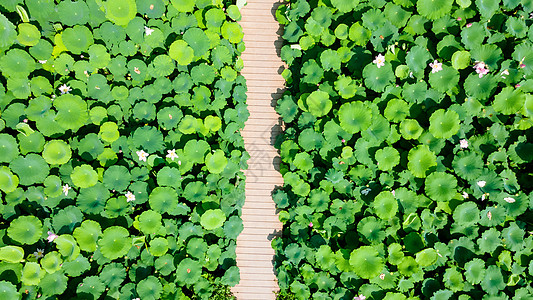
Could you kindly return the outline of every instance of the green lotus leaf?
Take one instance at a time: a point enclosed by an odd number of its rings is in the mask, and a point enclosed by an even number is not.
[[[84,125],[86,124],[89,119],[88,113],[87,104],[82,98],[76,95],[69,94],[65,94],[56,98],[53,103],[57,110],[57,114],[55,119],[62,127],[66,129],[70,129],[75,132]]]
[[[37,77],[33,77],[30,81],[31,92],[32,92],[34,96],[40,96],[44,94],[51,94],[53,91],[52,85],[50,83],[48,79],[42,76],[35,76]]]
[[[78,24],[84,24],[89,22],[90,18],[89,13],[89,9],[85,1],[61,1],[57,6],[57,14],[60,20],[64,25],[71,26]]]
[[[490,228],[490,229],[485,231],[477,241],[480,251],[491,254],[501,245],[502,241],[500,237],[500,232],[494,228]],[[479,283],[482,277],[476,277],[475,281],[470,283]],[[483,269],[485,267],[483,263]],[[466,270],[466,265],[465,268]],[[468,276],[467,279],[468,281]]]
[[[206,84],[211,84],[214,80],[216,76],[216,72],[214,68],[208,64],[202,63],[192,68],[190,73],[194,84],[198,85],[201,83],[208,85]]]
[[[385,62],[385,65],[378,68],[376,64],[372,63],[365,66],[363,70],[364,84],[370,89],[377,92],[383,92],[387,86],[392,84],[395,80],[395,76],[393,71],[391,65]]]
[[[17,33],[15,29],[15,27],[4,15],[0,13],[0,49],[6,49],[10,47],[15,41],[17,37]]]
[[[19,151],[17,142],[15,138],[8,134],[4,133],[0,134],[0,162],[2,162],[9,163],[19,155]]]
[[[88,161],[95,160],[104,150],[104,146],[98,137],[95,133],[89,133],[84,137],[80,140],[77,148],[78,152],[82,158]]]
[[[453,213],[453,217],[456,222],[464,226],[472,225],[478,223],[480,219],[480,214],[479,210],[477,206],[474,202],[466,202],[461,204],[456,207]]]
[[[71,205],[57,212],[52,221],[52,225],[56,232],[63,231],[71,232],[78,224],[82,222],[83,218],[83,214],[79,208],[75,206]]]
[[[336,8],[339,12],[343,13],[347,13],[355,9],[359,3],[359,1],[358,0],[354,1],[350,0],[332,0],[331,3],[335,9]]]
[[[23,284],[31,286],[32,285],[37,285],[45,274],[38,263],[34,262],[26,262],[22,270],[22,275],[21,280]]]
[[[25,51],[18,49],[11,49],[4,54],[0,59],[0,70],[5,77],[12,78],[28,78],[30,74],[36,67],[36,63],[34,59]]]
[[[339,70],[341,66],[341,58],[338,52],[334,50],[330,49],[326,50],[320,54],[320,62],[322,66],[322,67],[325,71],[334,70]]]
[[[481,286],[485,292],[491,295],[498,293],[498,291],[503,290],[506,286],[504,279],[499,266],[491,265],[486,268],[484,279],[481,282]]]
[[[150,241],[149,252],[154,256],[158,257],[163,255],[168,252],[169,245],[168,240],[164,238],[160,237],[158,237]]]
[[[509,224],[509,226],[502,231],[502,238],[505,244],[506,248],[510,249],[512,251],[519,251],[525,246],[523,241],[525,232],[514,222]]]
[[[244,228],[242,219],[240,217],[236,216],[231,216],[224,224],[223,228],[225,236],[226,236],[230,239],[236,239],[243,229]]]
[[[61,37],[64,44],[68,51],[75,54],[80,54],[87,51],[94,41],[91,31],[85,26],[76,25],[72,28],[68,28],[63,31]]]
[[[46,254],[40,261],[41,265],[45,271],[51,274],[60,270],[61,270],[62,266],[63,260],[58,252],[54,251]]]
[[[86,213],[91,214],[100,214],[104,209],[106,202],[109,198],[110,194],[107,188],[101,183],[96,183],[95,185],[87,188],[81,188],[78,197],[76,201],[77,206],[81,209]]]
[[[39,155],[31,153],[24,157],[18,157],[10,163],[10,167],[18,176],[20,180],[20,185],[32,185],[36,183],[42,183],[49,173],[49,167],[45,160]],[[14,183],[17,179],[12,179]]]
[[[121,192],[125,190],[129,185],[132,179],[130,173],[126,167],[117,165],[115,165],[110,167],[104,172],[103,177],[103,182],[107,189],[114,190]]]
[[[150,153],[161,151],[163,147],[163,135],[160,131],[153,127],[149,126],[143,126],[145,127],[140,127],[135,130],[132,135],[132,138],[134,145],[147,152]]]
[[[111,288],[117,287],[121,286],[121,285],[126,277],[127,272],[123,265],[118,263],[111,263],[105,265],[101,271],[99,276],[103,283],[107,286]]]
[[[82,283],[78,285],[76,291],[79,294],[84,295],[92,295],[89,297],[94,297],[94,299],[98,299],[103,292],[105,291],[106,287],[99,277],[97,276],[88,276],[83,279]]]
[[[42,155],[46,162],[51,165],[61,165],[66,163],[71,159],[72,153],[70,146],[62,140],[52,140],[45,144],[44,149]]]
[[[481,15],[484,19],[490,19],[499,9],[500,0],[476,0],[475,3]]]
[[[456,51],[452,56],[451,60],[452,64],[452,67],[457,70],[465,69],[469,66],[471,61],[471,57],[470,52],[466,51]]]
[[[104,122],[100,127],[100,129],[98,135],[104,142],[108,143],[112,143],[117,140],[120,136],[120,134],[118,130],[118,126],[116,123],[112,122]]]
[[[98,69],[107,67],[107,66],[111,60],[110,54],[107,52],[107,48],[105,46],[98,44],[93,44],[88,48],[89,60],[90,65],[94,68]]]
[[[183,39],[194,51],[194,56],[199,57],[203,56],[210,48],[210,43],[209,39],[205,33],[202,29],[193,27],[184,32]],[[232,24],[231,22],[227,24]]]
[[[130,21],[134,19],[137,13],[137,8],[135,0],[107,0],[104,4],[105,10],[105,14],[106,18],[110,20],[117,25],[123,26],[127,26]]]
[[[428,267],[432,265],[437,262],[438,257],[438,253],[435,249],[431,248],[427,248],[417,253],[416,256],[415,260],[419,266],[424,267]]]
[[[477,258],[465,264],[465,277],[468,282],[472,284],[478,284],[482,281],[485,276],[486,271],[485,262],[482,260]]]
[[[308,110],[312,115],[317,117],[321,117],[327,114],[331,110],[332,106],[332,102],[329,98],[328,93],[318,90],[313,92],[305,99]]]
[[[90,265],[89,260],[85,257],[81,255],[74,260],[72,261],[63,262],[63,263],[62,267],[64,271],[68,276],[75,277],[79,276],[85,272],[90,269]],[[63,274],[60,272],[55,272],[61,274]],[[43,279],[42,283],[46,279]],[[65,289],[66,287],[66,282],[65,284]]]
[[[56,295],[61,295],[67,288],[67,284],[68,280],[67,276],[65,276],[63,272],[59,271],[50,274],[43,272],[44,277],[40,280],[39,287],[45,297]],[[63,269],[65,265],[69,263],[66,261],[63,265]]]
[[[305,172],[307,172],[313,168],[314,164],[313,165],[313,161],[312,157],[307,153],[303,152],[298,154],[297,153],[293,161],[294,166],[299,169]]]
[[[162,226],[161,222],[162,218],[161,214],[152,210],[147,210],[142,213],[139,217],[139,227],[141,231],[145,234],[154,234],[158,232]]]
[[[221,119],[217,116],[207,116],[204,120],[204,126],[211,131],[215,132],[221,129],[222,125],[222,123]]]
[[[173,72],[175,68],[175,64],[173,60],[172,60],[170,56],[164,54],[162,55],[158,55],[152,62],[151,66],[153,66],[153,70],[151,72],[152,76],[159,78],[163,77],[168,76]]]
[[[73,184],[81,188],[88,188],[95,185],[98,180],[98,175],[94,169],[89,165],[84,164],[80,166],[75,167],[70,175],[71,181],[72,179]]]
[[[218,174],[222,172],[225,168],[227,165],[228,161],[224,154],[225,153],[221,150],[217,149],[212,153],[208,153],[205,158],[205,161],[208,171],[214,174]]]
[[[21,44],[25,46],[35,46],[39,41],[41,36],[40,32],[37,27],[31,24],[27,23],[22,23],[18,25],[18,30],[19,32],[17,37],[17,41]]]
[[[367,246],[363,246],[358,248],[351,252],[349,262],[353,267],[356,274],[360,277],[366,279],[370,279],[379,275],[384,267],[384,263],[378,252],[373,247]]]
[[[0,167],[0,190],[4,191],[5,193],[9,193],[14,191],[17,187],[19,183],[19,178],[11,172],[11,170],[5,166]]]
[[[376,151],[375,156],[375,160],[376,158],[378,168],[383,171],[388,171],[392,170],[395,166],[399,164],[400,160],[400,156],[398,151],[395,149],[391,147],[386,147]]]
[[[463,290],[464,286],[464,279],[462,275],[459,271],[454,268],[447,268],[443,276],[444,285],[451,290],[456,292],[459,291]],[[453,293],[450,293],[450,297],[451,295]]]
[[[205,257],[206,252],[208,248],[208,246],[206,242],[201,238],[192,238],[188,241],[187,246],[187,253],[192,257],[198,259]]]
[[[364,102],[357,101],[353,102],[347,103],[342,104],[339,109],[338,114],[340,125],[346,132],[354,134],[367,129],[371,124],[372,114],[372,110],[363,103]]]
[[[58,249],[62,256],[67,258],[67,260],[71,261],[77,258],[80,253],[80,249],[76,242],[76,241],[72,235],[64,234],[54,239],[54,241]]]
[[[231,286],[236,286],[240,281],[240,271],[238,267],[236,266],[232,266],[226,270],[224,274],[221,278],[221,282],[226,285]]]
[[[474,180],[480,176],[482,172],[482,169],[484,164],[482,158],[478,156],[475,152],[461,152],[454,156],[453,160],[452,165],[456,174],[462,178],[470,181]]]
[[[200,220],[200,224],[207,230],[213,230],[222,226],[226,220],[226,216],[222,210],[218,209],[210,209],[203,213]]]
[[[372,216],[362,218],[357,225],[357,231],[371,243],[374,244],[382,243],[386,237],[386,233],[382,230],[383,228],[383,223]]]
[[[10,263],[19,263],[23,261],[24,259],[24,249],[20,247],[16,246],[4,246],[0,248],[0,260]]]
[[[165,213],[172,215],[185,215],[190,211],[189,207],[184,204],[178,201],[178,195],[175,189],[171,187],[155,187],[150,194],[149,199],[150,207],[154,210],[162,214]],[[186,192],[184,192],[185,197]]]
[[[202,273],[202,268],[201,264],[197,261],[190,258],[185,258],[178,264],[176,272],[176,277],[179,282],[186,284],[192,284],[196,283],[199,279]]]
[[[163,288],[160,281],[156,277],[152,276],[148,276],[148,277],[144,279],[137,284],[136,290],[138,295],[143,299],[151,300],[155,300],[160,299],[163,291]]]
[[[241,42],[243,38],[243,32],[242,28],[240,24],[234,22],[230,22],[226,21],[221,27],[221,31],[223,38],[228,40],[232,43],[236,44]]]
[[[206,152],[210,151],[210,147],[209,145],[206,141],[202,140],[190,140],[185,144],[184,148],[184,152],[188,159],[192,162],[201,164],[204,163],[204,159]]]
[[[420,268],[414,257],[408,256],[404,256],[406,257],[403,257],[398,265],[398,270],[402,275],[407,276],[411,276],[416,273],[420,270]]]
[[[20,299],[21,297],[20,293],[18,292],[17,287],[10,282],[2,280],[1,282],[0,280],[0,297],[3,299]],[[2,40],[1,36],[0,40]]]
[[[449,14],[452,8],[453,2],[452,0],[418,0],[416,6],[419,14],[431,20],[435,20]]]
[[[141,15],[146,15],[148,18],[157,19],[161,18],[162,16],[166,11],[166,7],[165,3],[161,0],[139,0],[141,1],[137,1],[137,5],[138,13],[143,14]]]
[[[408,169],[412,172],[415,177],[423,178],[426,177],[426,172],[430,170],[433,167],[437,165],[437,159],[435,154],[430,150],[428,146],[424,145],[420,145],[411,149],[408,154]]]
[[[526,95],[524,106],[522,110],[524,115],[530,117],[530,118],[533,117],[533,95],[527,94]]]
[[[43,151],[45,143],[45,141],[44,137],[41,132],[36,131],[28,135],[22,134],[20,134],[17,136],[19,140],[19,146],[22,154],[25,155],[31,152],[39,153]]]
[[[523,107],[527,96],[518,89],[515,89],[511,87],[504,87],[500,93],[494,96],[493,107],[495,111],[503,114],[510,115],[518,113]]]
[[[207,195],[208,190],[204,183],[199,181],[195,181],[188,183],[183,192],[183,197],[187,200],[191,202],[199,202],[203,200]]]
[[[131,239],[128,232],[125,228],[118,226],[111,226],[103,231],[102,236],[98,242],[99,249],[104,257],[108,259],[113,260],[125,256],[131,248]]]
[[[372,203],[373,208],[376,215],[380,218],[384,220],[390,219],[394,217],[398,211],[398,205],[397,201],[392,193],[388,191],[383,191],[377,195]]]
[[[435,172],[426,177],[425,184],[425,189],[426,193],[432,200],[441,201],[448,201],[452,199],[457,193],[456,189],[457,187],[457,179],[452,175],[447,173],[441,172]]]
[[[41,237],[43,230],[43,226],[40,220],[33,216],[21,216],[10,222],[7,234],[10,238],[19,243],[25,245],[31,245],[37,243]]]
[[[195,1],[193,0],[171,0],[172,5],[180,12],[193,12],[193,11],[195,7]]]
[[[391,99],[387,104],[387,106],[384,111],[384,115],[387,119],[388,120],[392,122],[400,122],[404,120],[409,114],[409,104],[406,102],[402,100],[398,99]]]
[[[434,73],[433,72],[429,74],[429,82],[432,87],[436,90],[440,92],[451,92],[457,85],[460,79],[459,72],[455,69],[449,66],[443,65],[442,70]]]
[[[157,172],[157,182],[159,186],[166,186],[176,188],[181,188],[181,174],[178,168],[171,167],[167,166],[166,166]]]
[[[322,79],[324,74],[324,70],[322,68],[314,59],[310,59],[303,63],[301,70],[302,75],[304,74],[306,75],[302,77],[302,81],[311,84],[318,84]]]
[[[79,246],[82,251],[92,252],[96,251],[97,241],[99,237],[102,233],[100,224],[98,222],[91,220],[86,220],[81,223],[81,225],[74,230],[73,234]]]
[[[177,61],[178,65],[180,65],[184,66],[188,65],[193,61],[194,57],[194,50],[188,45],[186,41],[182,40],[178,40],[173,42],[170,46],[169,51],[169,56],[173,59]]]

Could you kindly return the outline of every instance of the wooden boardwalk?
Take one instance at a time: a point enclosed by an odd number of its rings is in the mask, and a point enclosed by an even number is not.
[[[248,162],[249,167],[246,171],[246,199],[242,212],[244,229],[237,240],[237,265],[240,269],[241,282],[232,289],[238,300],[266,300],[275,299],[274,291],[279,290],[273,268],[274,251],[271,247],[270,240],[281,232],[282,226],[278,219],[274,202],[271,197],[271,193],[274,188],[283,184],[282,175],[278,172],[279,160],[277,151],[273,146],[275,135],[281,131],[281,121],[275,111],[274,106],[284,87],[284,80],[279,73],[283,64],[278,55],[282,42],[280,35],[281,30],[274,16],[279,3],[272,0],[248,0],[247,5],[241,10],[242,16],[240,23],[243,28],[246,49],[242,55],[244,67],[241,73],[247,80],[248,91],[247,100],[250,116],[242,133],[246,148],[251,157]]]

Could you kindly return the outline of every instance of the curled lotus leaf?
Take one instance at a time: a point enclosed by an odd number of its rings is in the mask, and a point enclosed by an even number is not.
[[[370,279],[379,275],[384,267],[384,263],[377,250],[370,246],[363,246],[354,250],[350,255],[349,263],[353,266],[355,273],[360,277],[366,279]]]
[[[416,256],[415,261],[422,267],[428,267],[432,265],[436,262],[437,262],[438,257],[438,253],[435,249],[431,248],[427,248],[417,253]]]
[[[501,290],[503,290],[506,286],[500,267],[495,265],[491,265],[486,269],[484,278],[481,282],[481,286],[485,292],[492,295],[496,294]]]
[[[0,248],[0,260],[10,263],[19,263],[23,261],[24,257],[24,249],[20,247],[16,246],[4,246]]]
[[[66,258],[67,260],[71,261],[77,258],[80,253],[80,249],[75,239],[72,235],[67,234],[63,234],[53,240],[62,256]]]
[[[44,149],[42,155],[46,162],[51,165],[61,165],[66,163],[71,159],[72,153],[70,146],[62,140],[52,140],[45,144]]]

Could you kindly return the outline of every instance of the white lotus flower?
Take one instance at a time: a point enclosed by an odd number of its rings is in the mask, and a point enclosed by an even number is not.
[[[514,198],[510,197],[505,197],[504,200],[508,203],[514,203],[516,200]]]
[[[130,191],[128,191],[125,195],[127,199],[127,202],[130,202],[135,200],[136,199],[134,194]]]
[[[478,181],[477,184],[478,186],[482,188],[486,185],[486,181],[480,180],[482,181]]]
[[[144,26],[145,31],[145,35],[147,36],[151,35],[154,31],[154,29],[152,29],[146,26]]]
[[[469,197],[468,193],[464,192],[463,193],[462,195],[464,199],[467,199]]]
[[[141,151],[136,151],[136,153],[138,156],[140,161],[145,161],[145,163],[149,154],[144,151],[145,150],[139,150]]]
[[[61,94],[67,94],[71,91],[73,90],[68,86],[65,84],[64,84],[62,85],[58,88],[60,90]]]
[[[166,157],[172,159],[170,160],[175,161],[173,160],[179,157],[176,153],[176,150],[174,149],[171,150],[167,150],[168,155],[167,153]]]
[[[468,148],[469,143],[468,142],[466,139],[462,139],[458,142],[460,142],[460,148],[464,148],[462,149]]]
[[[66,195],[64,196],[68,196],[68,193],[71,188],[68,184],[65,184],[62,188],[62,192]]]
[[[302,50],[301,46],[298,44],[291,44],[290,48],[291,46],[291,50],[292,49]]]
[[[35,252],[32,254],[34,254],[36,258],[40,258],[44,257],[44,249],[41,249],[37,248]]]
[[[379,68],[385,65],[385,57],[381,54],[377,55],[373,61],[377,66]]]

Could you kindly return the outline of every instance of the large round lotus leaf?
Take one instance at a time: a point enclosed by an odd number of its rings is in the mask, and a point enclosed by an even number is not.
[[[74,132],[86,124],[89,119],[88,112],[87,104],[80,96],[69,94],[65,94],[56,98],[53,103],[57,110],[57,114],[55,119],[60,125],[66,129],[70,129]]]
[[[72,26],[78,24],[84,24],[90,21],[90,15],[89,9],[85,1],[61,1],[57,7],[57,14],[60,18],[61,23],[68,26]]]
[[[456,223],[465,226],[476,224],[480,219],[480,214],[479,210],[477,206],[474,202],[466,202],[461,204],[456,207],[453,213],[453,218]]]
[[[91,220],[86,220],[81,223],[81,225],[74,230],[73,234],[79,246],[82,251],[91,252],[96,251],[96,244],[99,237],[102,233],[100,224],[98,222]]]
[[[340,125],[346,132],[354,134],[367,129],[371,124],[372,114],[372,110],[362,102],[358,101],[347,103],[342,104],[338,111],[338,115],[340,123]]]
[[[210,43],[209,39],[205,33],[202,29],[193,27],[189,29],[185,32],[183,36],[183,40],[194,50],[194,54],[196,57],[200,57],[204,55],[210,48]]]
[[[119,192],[126,190],[130,183],[132,178],[130,173],[126,167],[118,165],[115,165],[108,168],[104,173],[103,178],[103,182],[107,189],[111,190],[115,190]]]
[[[0,59],[0,70],[4,76],[9,77],[24,78],[28,78],[30,74],[36,67],[36,63],[34,59],[25,51],[18,49],[11,49],[3,55]]]
[[[495,111],[504,114],[508,115],[512,115],[520,112],[522,109],[526,99],[526,94],[522,93],[519,89],[515,89],[511,87],[504,87],[500,93],[494,96],[493,107]]]
[[[161,0],[140,0],[138,1],[137,2],[137,8],[139,13],[143,15],[145,15],[149,18],[156,19],[161,18],[161,16],[165,13],[166,9],[166,7],[165,3]]]
[[[95,45],[91,45],[88,49],[89,59],[90,64],[95,68],[106,68],[109,63],[111,59],[106,47],[102,45],[98,44],[93,44]],[[63,36],[63,41],[65,38],[63,34]]]
[[[178,265],[176,272],[176,277],[179,282],[186,284],[193,284],[197,282],[200,278],[202,273],[202,265],[197,261],[190,258],[184,258]]]
[[[387,220],[393,218],[396,214],[398,210],[398,205],[397,201],[392,193],[388,191],[383,191],[377,195],[372,203],[372,205],[377,216],[382,219]]]
[[[294,159],[293,161],[293,165],[297,168],[305,172],[306,172],[310,171],[313,167],[314,166],[312,156],[305,152],[301,152],[301,153],[296,154]]]
[[[145,234],[154,234],[158,232],[162,226],[161,222],[162,218],[161,214],[152,210],[149,210],[145,211],[140,215],[138,219],[139,223],[139,229]]]
[[[207,195],[208,189],[204,183],[199,181],[195,181],[187,184],[187,185],[184,189],[183,193],[183,197],[187,200],[191,202],[199,202],[203,200]]]
[[[78,197],[76,201],[77,206],[87,214],[97,214],[101,213],[104,209],[106,202],[109,198],[110,194],[107,188],[101,183],[96,183],[95,185],[87,188],[81,188]]]
[[[192,257],[198,259],[202,259],[200,258],[205,257],[206,251],[208,250],[208,246],[206,242],[201,238],[191,238],[187,243],[187,253]]]
[[[358,233],[371,243],[374,244],[382,243],[386,237],[386,233],[383,229],[383,223],[373,216],[362,218],[357,225],[357,229]]]
[[[190,210],[187,206],[182,203],[178,203],[178,195],[175,189],[170,187],[157,187],[152,190],[149,196],[150,207],[156,211],[162,214],[167,213],[171,215],[181,215],[185,214]]]
[[[400,122],[404,120],[409,114],[409,104],[406,102],[402,100],[398,99],[392,99],[387,103],[387,107],[385,108],[384,115],[387,119],[388,120],[392,122]]]
[[[14,25],[1,13],[0,14],[0,49],[5,49],[12,45],[14,42],[17,36],[16,30]]]
[[[241,218],[237,216],[231,216],[225,223],[223,228],[225,236],[226,236],[230,239],[236,239],[243,229],[243,223]]]
[[[449,14],[451,11],[454,0],[418,0],[416,7],[419,14],[431,20],[435,20]]]
[[[217,149],[212,153],[208,153],[205,158],[205,162],[206,166],[210,173],[217,174],[221,173],[225,168],[228,162],[227,158],[225,156],[223,151],[219,149]]]
[[[506,286],[500,267],[495,265],[490,265],[486,270],[485,275],[481,283],[482,290],[489,294],[493,295],[498,293],[499,291],[504,289]]]
[[[357,0],[332,0],[331,3],[335,9],[336,8],[339,12],[343,13],[347,13],[355,9],[359,3],[359,1]]]
[[[21,44],[25,46],[34,46],[39,42],[41,34],[37,27],[31,24],[27,23],[22,23],[18,25],[18,30],[19,32],[17,37],[17,41]]]
[[[136,103],[133,110],[133,117],[138,120],[145,123],[149,122],[155,119],[156,115],[156,107],[153,103],[145,102],[147,101],[142,101],[137,103]]]
[[[61,165],[66,163],[70,160],[72,153],[70,146],[62,140],[52,140],[47,143],[44,147],[42,155],[46,162],[51,165]]]
[[[461,127],[460,125],[459,114],[452,110],[445,111],[444,109],[439,109],[433,113],[429,119],[429,131],[434,137],[439,138],[447,139],[451,137],[458,132]]]
[[[60,254],[55,251],[47,253],[41,260],[40,263],[44,270],[51,274],[57,271],[61,270],[62,265],[63,261]]]
[[[173,60],[168,55],[162,54],[164,55],[158,55],[152,62],[153,69],[151,72],[152,76],[156,77],[157,78],[164,78],[165,76],[169,76],[173,72],[175,68],[175,64]]]
[[[207,84],[205,85],[211,84],[214,80],[216,76],[216,70],[211,66],[207,64],[203,63],[196,66],[191,69],[191,76],[194,84],[199,85],[200,83]]]
[[[76,25],[72,28],[68,28],[64,30],[61,36],[63,43],[69,52],[76,54],[80,54],[83,52],[87,52],[88,48],[94,43],[94,40],[91,31],[85,26]]]
[[[16,78],[12,77],[7,79],[7,90],[11,91],[14,97],[17,98],[22,99],[27,98],[31,95],[31,91],[30,82],[28,79],[24,78]]]
[[[52,44],[46,40],[42,39],[40,39],[38,43],[34,46],[29,49],[29,52],[35,59],[40,60],[46,60],[52,56],[53,48]]]
[[[363,70],[363,75],[365,84],[368,88],[377,92],[383,92],[385,89],[385,87],[393,83],[395,79],[394,73],[390,64],[386,64],[378,69],[377,65],[372,63],[365,66]]]
[[[193,0],[171,0],[172,5],[180,12],[193,12],[195,5],[195,1]]]
[[[332,106],[332,102],[329,98],[329,94],[323,91],[318,90],[313,92],[305,99],[308,111],[313,115],[317,117],[321,117],[327,114],[331,110]]]
[[[163,149],[163,135],[160,131],[153,127],[149,126],[141,127],[136,129],[132,136],[134,145],[143,150],[149,153],[152,153],[160,151]]]
[[[222,25],[221,30],[221,32],[223,37],[228,40],[232,43],[236,44],[242,41],[243,37],[243,31],[241,25],[237,23],[233,22],[226,22]]]
[[[9,163],[19,155],[19,151],[17,142],[15,138],[8,134],[6,134],[2,133],[1,135],[0,133],[0,162],[4,162]]]
[[[471,61],[471,57],[470,52],[466,51],[456,51],[452,56],[451,60],[452,64],[452,67],[458,70],[464,69],[468,67],[470,65]]]
[[[100,276],[90,276],[88,277],[83,278],[83,282],[77,286],[77,290],[75,291],[79,294],[77,295],[82,295],[86,294],[87,295],[91,295],[90,298],[95,297],[92,299],[99,299],[101,294],[105,291],[106,287],[99,277]]]
[[[129,22],[135,18],[137,11],[136,2],[133,0],[109,0],[105,2],[104,1],[105,13],[106,18],[110,20],[117,25],[123,26],[127,26]]]
[[[415,177],[421,178],[426,177],[426,172],[431,168],[437,165],[437,159],[435,154],[430,150],[428,146],[424,145],[419,145],[409,151],[408,156],[408,169],[412,172]]]
[[[83,165],[75,167],[70,176],[73,183],[75,185],[82,188],[88,188],[95,185],[98,180],[98,175],[94,169],[89,165]]]
[[[0,280],[0,298],[3,299],[20,299],[21,295],[18,291],[17,287],[10,282],[2,280],[1,282]],[[0,31],[1,33],[1,29],[0,27]],[[1,36],[0,39],[1,41]]]
[[[188,65],[193,61],[194,57],[194,50],[185,41],[181,40],[178,40],[173,42],[170,46],[169,51],[169,56],[173,59],[177,61],[178,65],[180,65],[184,66]]]
[[[175,106],[171,106],[173,107],[166,107],[159,110],[157,114],[157,120],[160,126],[165,130],[169,130],[173,129],[177,127],[179,122],[183,116],[183,114],[179,108]]]
[[[390,171],[394,167],[400,162],[400,157],[399,153],[395,148],[391,147],[386,147],[376,151],[375,156],[376,162],[377,160],[377,165],[380,170],[386,171]]]
[[[42,273],[44,272],[41,268],[39,264],[35,262],[26,262],[22,270],[22,275],[21,280],[24,285],[35,285],[39,284],[40,281],[44,274]]]
[[[154,256],[158,257],[163,255],[168,251],[169,245],[168,240],[164,238],[160,237],[158,237],[150,241],[149,252]]]
[[[184,148],[184,152],[188,159],[192,162],[202,164],[200,163],[204,163],[205,153],[209,151],[210,147],[208,143],[204,140],[190,140],[185,144]]]
[[[49,167],[45,160],[39,155],[31,153],[24,157],[18,157],[11,162],[10,165],[11,170],[17,174],[20,180],[20,185],[32,185],[36,183],[42,183],[49,174]]]
[[[37,76],[32,78],[30,82],[31,90],[34,96],[40,96],[44,94],[51,94],[53,91],[52,85],[50,83],[48,79],[42,76]]]
[[[211,209],[204,212],[201,217],[200,222],[200,223],[205,229],[209,230],[213,230],[222,226],[226,220],[226,216],[222,210],[218,209]]]
[[[19,178],[11,172],[11,170],[5,166],[0,167],[0,188],[3,192],[8,193],[13,192],[17,187],[19,183]]]
[[[451,67],[447,66],[443,66],[443,70],[433,73],[433,72],[429,74],[429,82],[434,89],[440,92],[449,92],[456,88],[460,78],[458,71]]]
[[[105,285],[111,288],[118,287],[122,284],[125,278],[127,273],[125,269],[122,264],[115,263],[111,263],[105,265],[105,266],[100,273],[99,277]]]
[[[67,285],[68,279],[63,272],[55,272],[52,274],[45,274],[43,278],[40,281],[39,285],[40,289],[45,297],[55,295],[60,295],[67,289]],[[64,265],[69,263],[65,262]]]
[[[378,276],[381,272],[384,266],[383,259],[379,255],[375,248],[368,246],[362,246],[351,252],[349,262],[354,268],[354,272],[360,277],[364,279],[370,279]]]
[[[140,299],[154,300],[161,299],[161,295],[163,291],[163,287],[160,281],[156,277],[152,276],[148,276],[148,277],[144,279],[138,283],[136,289],[137,293],[140,297]]]
[[[24,257],[24,249],[20,247],[16,246],[5,246],[0,248],[0,260],[10,263],[19,263],[23,261]]]
[[[441,172],[434,172],[427,177],[425,181],[425,189],[426,193],[432,200],[441,201],[448,201],[452,199],[457,193],[456,186],[457,188],[457,179],[452,175],[447,173]]]
[[[104,257],[113,260],[125,256],[128,252],[132,245],[127,229],[119,226],[112,226],[106,229],[105,229],[101,238],[98,242],[99,249]]]
[[[467,263],[466,263],[464,267],[465,271],[465,278],[469,283],[474,284],[478,284],[481,282],[485,275],[486,270],[485,263],[483,260],[475,258]]]
[[[167,166],[166,166],[157,172],[157,182],[159,186],[166,186],[176,188],[181,188],[181,174],[178,168],[171,167]]]

